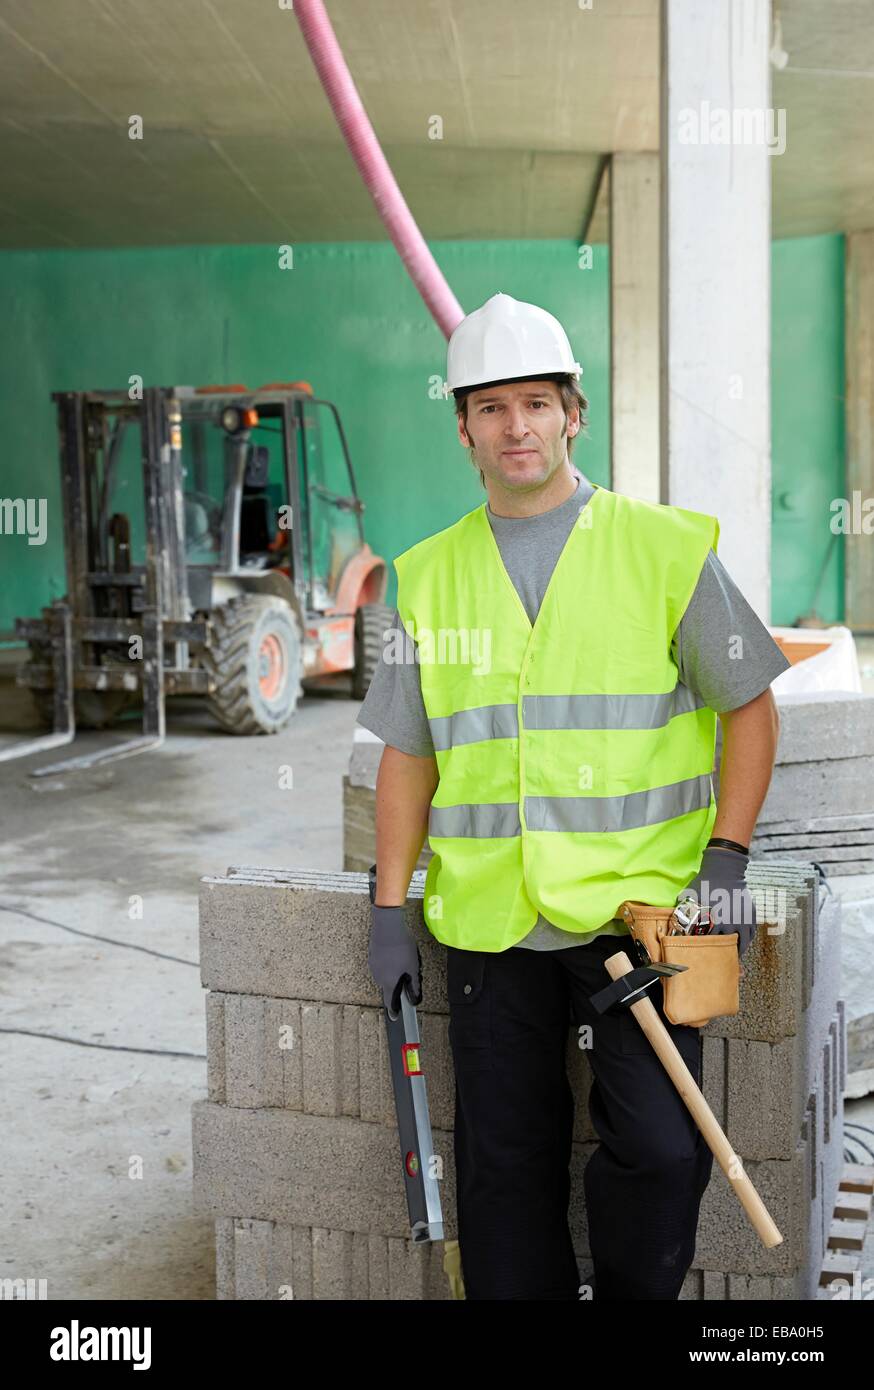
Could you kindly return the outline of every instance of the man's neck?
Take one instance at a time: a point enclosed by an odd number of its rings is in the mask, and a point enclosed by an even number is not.
[[[488,506],[493,515],[501,517],[528,517],[538,515],[554,509],[570,498],[577,489],[580,479],[566,458],[553,475],[540,489],[518,492],[505,488],[491,480],[487,480]]]

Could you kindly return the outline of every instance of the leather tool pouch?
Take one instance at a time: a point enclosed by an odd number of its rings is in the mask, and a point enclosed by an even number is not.
[[[738,950],[738,933],[693,935],[668,934],[668,925],[674,909],[627,901],[616,912],[627,924],[633,937],[644,945],[652,961],[687,966],[686,970],[662,979],[665,1016],[674,1024],[703,1028],[713,1017],[735,1015],[739,1009],[739,981],[744,972]]]

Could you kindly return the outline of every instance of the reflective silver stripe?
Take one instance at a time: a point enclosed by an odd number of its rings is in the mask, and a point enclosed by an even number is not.
[[[525,797],[525,816],[527,828],[533,831],[610,832],[627,830],[658,823],[708,807],[710,803],[711,781],[710,774],[704,774],[676,783],[615,797]]]
[[[675,716],[703,706],[703,701],[679,680],[673,691],[653,694],[636,694],[539,695],[523,696],[523,724],[529,729],[642,729],[663,727]]]
[[[429,835],[441,837],[471,837],[478,838],[509,837],[521,835],[518,803],[497,804],[465,804],[437,808],[432,804],[429,817]]]
[[[702,774],[673,784],[615,797],[525,797],[526,828],[531,831],[585,832],[615,832],[663,822],[688,813],[710,807],[711,774]],[[517,803],[483,803],[431,808],[428,827],[430,836],[488,838],[522,835]]]
[[[525,728],[531,730],[645,729],[664,727],[676,716],[703,707],[703,700],[679,681],[673,691],[655,694],[563,695],[543,695],[523,696],[523,720]],[[454,747],[480,741],[519,737],[517,705],[506,703],[461,710],[447,716],[428,719],[435,751],[446,751]]]
[[[448,716],[428,719],[435,751],[443,751],[459,745],[486,740],[517,737],[518,733],[518,713],[516,704],[491,705],[458,711]]]

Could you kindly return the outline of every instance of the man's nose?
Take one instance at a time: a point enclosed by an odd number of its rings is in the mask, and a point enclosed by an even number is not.
[[[519,407],[509,407],[505,429],[508,434],[515,438],[524,438],[529,431],[523,410]]]

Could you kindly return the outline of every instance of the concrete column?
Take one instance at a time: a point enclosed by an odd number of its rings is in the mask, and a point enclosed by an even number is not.
[[[661,123],[661,501],[715,514],[721,523],[718,553],[762,621],[770,622],[770,146],[777,155],[782,122],[770,109],[770,0],[662,0]]]
[[[619,153],[612,156],[610,171],[611,415],[611,488],[617,492],[653,502],[660,501],[659,428],[659,159],[658,153]]]
[[[874,632],[874,552],[871,535],[855,524],[856,516],[864,526],[862,507],[874,496],[874,230],[847,234],[846,241],[845,298],[846,418],[846,496],[851,505],[852,528],[845,536],[845,623],[855,631]],[[855,506],[857,492],[859,507]]]

